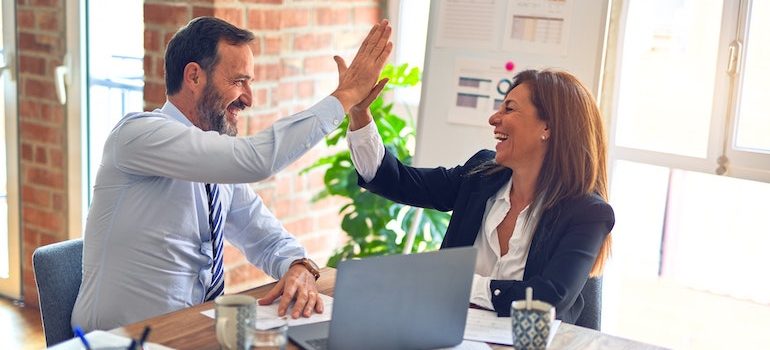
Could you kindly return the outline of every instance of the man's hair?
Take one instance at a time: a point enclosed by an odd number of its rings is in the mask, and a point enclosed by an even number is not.
[[[242,45],[251,42],[255,37],[250,31],[238,28],[223,20],[213,17],[199,17],[192,20],[172,37],[166,49],[165,56],[165,69],[166,95],[175,95],[181,88],[185,66],[189,63],[194,62],[198,63],[207,74],[212,72],[218,61],[217,45],[221,41],[234,45]]]

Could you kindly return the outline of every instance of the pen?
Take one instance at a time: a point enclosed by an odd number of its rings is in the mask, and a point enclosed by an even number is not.
[[[78,337],[79,337],[86,349],[87,350],[91,350],[91,349],[90,345],[85,337],[85,336],[82,329],[78,326],[76,326],[73,330],[74,334]]]
[[[146,325],[141,336],[138,343],[140,349],[143,349],[143,345],[146,340],[148,336],[150,331],[150,327]]]

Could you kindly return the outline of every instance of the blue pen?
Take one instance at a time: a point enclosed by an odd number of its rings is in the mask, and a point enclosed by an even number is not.
[[[85,337],[85,336],[82,329],[78,326],[76,326],[73,331],[77,337],[79,337],[86,349],[87,350],[91,350],[91,349],[90,345]]]

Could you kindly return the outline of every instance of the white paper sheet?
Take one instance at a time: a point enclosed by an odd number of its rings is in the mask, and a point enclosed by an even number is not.
[[[549,1],[533,0],[513,0],[508,3],[508,8],[505,20],[506,33],[503,38],[502,48],[513,51],[540,54],[566,54],[570,31],[571,20],[573,9],[572,0]]]
[[[497,0],[454,0],[450,1],[440,1],[437,37],[435,46],[440,47],[467,48],[481,48],[492,49],[497,43],[495,24],[495,4]]]
[[[457,346],[450,348],[442,348],[436,350],[486,350],[493,349],[485,343],[465,340]]]
[[[511,317],[497,317],[496,313],[492,311],[473,309],[469,309],[466,324],[464,339],[486,342],[505,345],[513,345]],[[555,320],[551,325],[548,342],[550,344],[558,330],[561,320]]]
[[[452,99],[447,118],[448,122],[452,123],[478,126],[489,128],[488,119],[505,99],[505,94],[511,86],[514,73],[506,70],[506,61],[500,60],[461,58],[456,58],[452,91]]]
[[[132,339],[103,331],[96,330],[86,334],[85,337],[88,341],[92,349],[108,349],[112,348],[117,349],[126,349],[130,344]],[[80,350],[84,349],[82,342],[79,338],[76,337],[69,340],[58,344],[50,348],[52,350]],[[158,344],[146,342],[143,347],[148,350],[172,350],[174,349]]]
[[[264,306],[258,304],[256,313],[257,315],[257,323],[255,327],[261,330],[273,328],[282,324],[278,315],[278,306],[281,298],[275,300],[273,304]],[[331,320],[333,302],[333,298],[323,294],[319,294],[324,304],[324,312],[320,314],[315,313],[308,318],[302,317],[293,320],[290,315],[287,318],[289,326],[294,326],[306,324],[322,322]],[[211,318],[215,318],[215,313],[214,309],[209,309],[200,313]],[[291,310],[293,303],[291,303],[288,310]]]

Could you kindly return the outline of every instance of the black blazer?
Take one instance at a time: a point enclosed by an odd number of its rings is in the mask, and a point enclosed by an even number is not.
[[[614,211],[598,194],[576,198],[566,199],[542,213],[533,237],[525,267],[523,281],[507,280],[492,280],[490,284],[493,305],[499,316],[509,316],[511,301],[525,299],[525,288],[529,286],[533,288],[535,299],[546,301],[556,307],[556,317],[566,323],[574,323],[580,315],[584,304],[581,292],[598,253],[606,236],[614,226]],[[397,202],[414,206],[453,212],[441,248],[472,246],[479,231],[488,198],[492,196],[510,179],[512,172],[509,168],[492,174],[478,173],[468,175],[475,167],[495,157],[495,152],[487,150],[479,151],[463,165],[453,168],[415,168],[404,165],[386,150],[384,158],[374,178],[368,184],[359,176],[358,184],[372,192]]]

